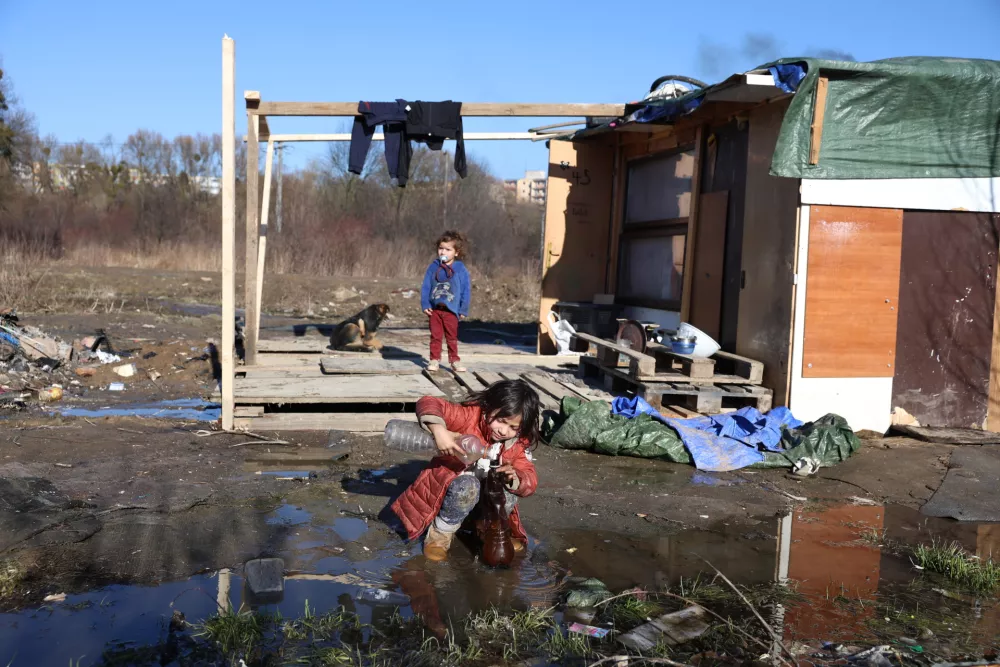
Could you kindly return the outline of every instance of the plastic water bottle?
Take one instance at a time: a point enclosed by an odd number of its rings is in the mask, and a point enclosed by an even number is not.
[[[412,452],[436,452],[437,448],[434,437],[416,423],[403,420],[389,420],[384,431],[384,443],[387,447],[401,451]],[[486,447],[480,439],[473,435],[463,435],[459,441],[459,446],[466,452],[461,458],[466,465],[470,465],[483,456],[486,451]]]
[[[461,458],[466,465],[470,465],[483,457],[486,451],[486,447],[482,441],[476,436],[467,434],[462,436],[459,441],[459,445],[463,449],[465,453]]]
[[[436,450],[436,444],[432,435],[424,430],[418,423],[409,421],[393,419],[387,422],[384,432],[384,444],[390,448],[408,452],[431,451]]]

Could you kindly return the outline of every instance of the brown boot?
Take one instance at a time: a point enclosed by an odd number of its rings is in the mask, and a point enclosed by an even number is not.
[[[447,552],[451,544],[454,537],[454,533],[445,533],[438,530],[432,522],[425,535],[423,551],[426,558],[432,561],[444,561],[447,557]]]

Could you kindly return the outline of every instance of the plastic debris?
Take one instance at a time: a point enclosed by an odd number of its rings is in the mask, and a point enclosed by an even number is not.
[[[603,638],[611,631],[608,629],[595,627],[595,626],[586,625],[579,623],[573,623],[568,627],[568,631],[574,633],[583,634],[592,637],[599,638]]]
[[[127,364],[113,368],[114,372],[118,375],[126,378],[133,377],[136,373],[137,369],[135,364]]]
[[[108,391],[124,391],[125,387],[124,383],[118,382],[113,382],[108,385]]]
[[[611,596],[610,592],[606,586],[601,580],[594,578],[571,578],[567,580],[571,587],[566,599],[566,607],[591,607]]]
[[[693,640],[706,632],[710,626],[704,619],[706,615],[705,609],[699,606],[693,605],[679,611],[662,615],[654,620],[650,621],[619,637],[618,641],[625,646],[636,651],[646,652],[660,645],[675,646]]]

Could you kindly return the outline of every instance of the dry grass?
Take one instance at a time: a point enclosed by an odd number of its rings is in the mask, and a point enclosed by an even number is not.
[[[31,247],[15,247],[0,245],[0,308],[22,308],[30,299],[33,291],[44,277],[46,272],[45,265],[46,259],[43,253]]]

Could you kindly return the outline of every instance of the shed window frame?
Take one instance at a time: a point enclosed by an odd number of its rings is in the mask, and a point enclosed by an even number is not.
[[[627,266],[627,258],[623,255],[628,241],[635,239],[672,237],[680,235],[685,237],[685,249],[690,225],[690,216],[628,223],[628,192],[631,169],[638,163],[654,160],[663,160],[685,153],[692,153],[695,149],[694,143],[652,155],[625,160],[625,186],[622,193],[622,221],[617,250],[618,258],[616,281],[617,291],[621,289],[623,272]],[[683,298],[683,273],[687,268],[684,261],[686,257],[680,257],[681,273],[681,289],[677,299],[654,299],[616,294],[616,303],[630,306],[675,311],[681,311]],[[696,161],[695,169],[699,168]]]

